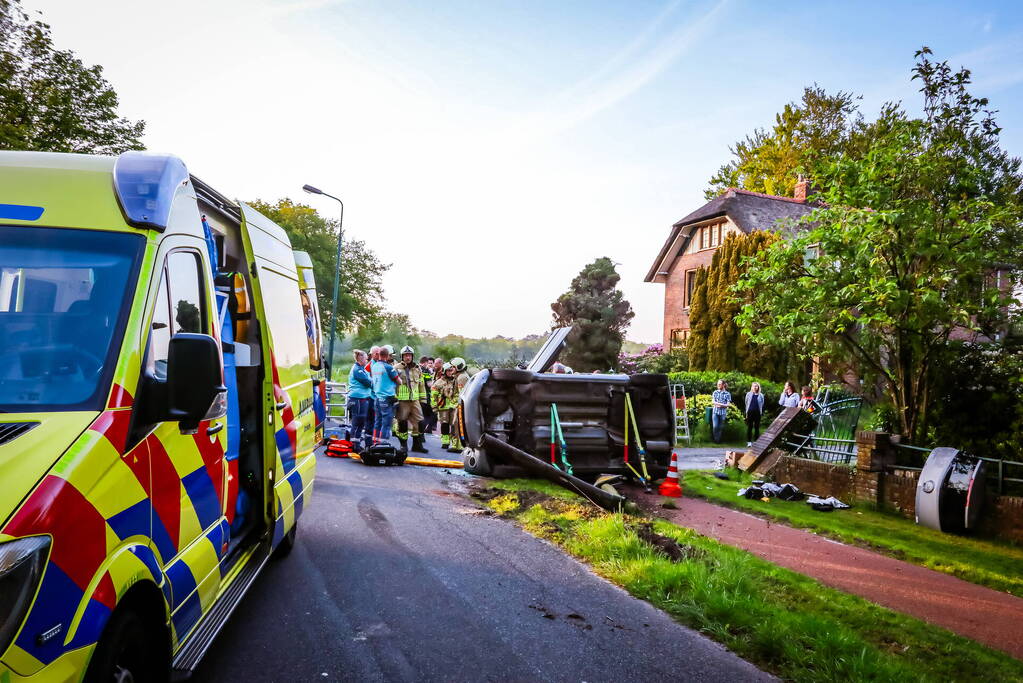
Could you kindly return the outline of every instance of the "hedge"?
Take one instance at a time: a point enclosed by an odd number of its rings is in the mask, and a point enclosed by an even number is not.
[[[699,394],[712,394],[716,389],[717,379],[724,379],[728,385],[728,389],[732,395],[732,402],[744,411],[745,394],[749,391],[751,384],[755,381],[760,383],[761,389],[765,396],[765,412],[770,413],[772,406],[777,407],[779,398],[784,388],[784,384],[761,379],[739,372],[700,371],[669,373],[669,379],[672,384],[681,383],[684,387],[686,396],[691,399]]]

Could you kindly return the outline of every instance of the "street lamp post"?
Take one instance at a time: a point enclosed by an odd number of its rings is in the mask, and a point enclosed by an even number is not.
[[[341,199],[310,185],[306,184],[302,189],[308,193],[326,196],[338,201],[341,206],[341,213],[339,224],[333,292],[330,323],[330,339],[328,349],[328,359],[326,375],[327,381],[331,381],[332,369],[334,357],[334,348],[336,333],[336,321],[339,293],[339,285],[342,245],[343,217],[344,205]]]

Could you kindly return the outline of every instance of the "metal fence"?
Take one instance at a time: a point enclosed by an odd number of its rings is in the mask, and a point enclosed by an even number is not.
[[[793,449],[793,455],[829,463],[850,465],[855,464],[857,450],[855,436],[863,400],[859,397],[850,397],[830,400],[830,392],[826,389],[823,393],[819,392],[814,402],[812,416],[814,423],[811,433],[806,435],[794,434],[791,439],[782,443]]]
[[[974,456],[987,463],[987,475],[999,494],[1011,493],[1016,494],[1023,494],[1023,462],[1012,461],[982,456]],[[899,469],[917,471],[922,470],[923,465],[932,449],[906,444],[896,443],[896,465]],[[1018,476],[1008,476],[1014,473]]]

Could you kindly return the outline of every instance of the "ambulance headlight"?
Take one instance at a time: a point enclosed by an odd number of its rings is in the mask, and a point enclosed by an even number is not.
[[[49,536],[36,536],[16,540],[0,544],[0,655],[5,652],[14,638],[32,602],[44,570],[51,541]]]

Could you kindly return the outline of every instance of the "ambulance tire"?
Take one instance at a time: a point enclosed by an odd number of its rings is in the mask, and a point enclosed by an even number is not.
[[[272,555],[274,559],[282,559],[288,556],[294,548],[297,534],[297,520],[289,532],[283,537],[281,541],[275,549]]]
[[[158,645],[166,638],[153,628],[152,620],[148,621],[132,607],[126,605],[116,610],[106,626],[93,655],[84,679],[85,683],[105,683],[122,680],[147,681],[169,681],[170,668],[168,659]]]
[[[484,450],[480,448],[465,448],[463,455],[463,470],[469,473],[480,476],[492,476],[493,472],[493,466]]]

